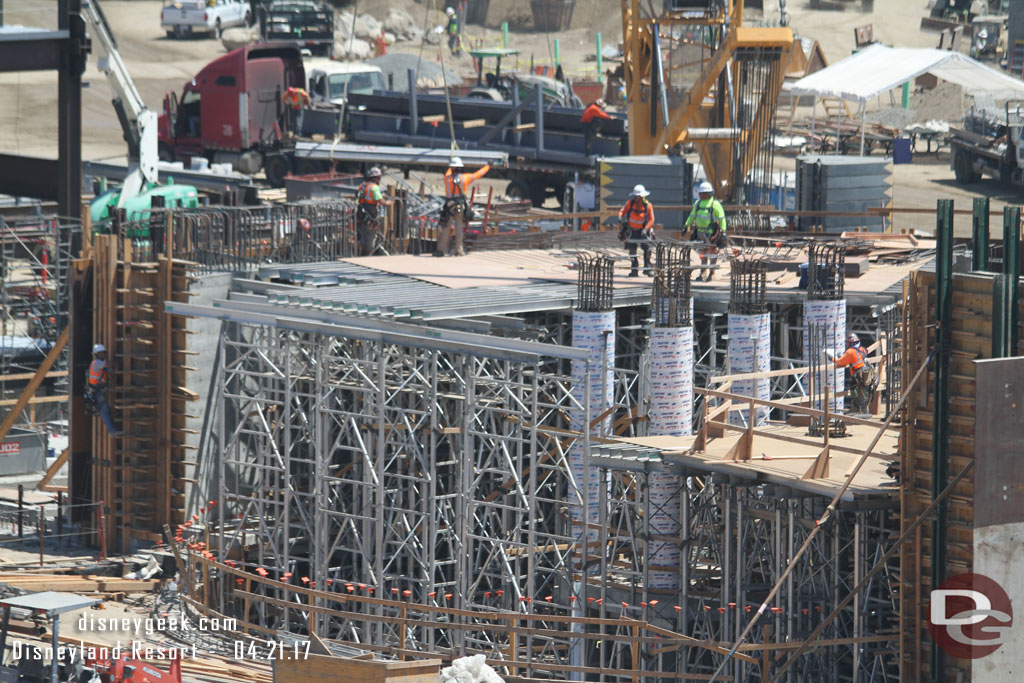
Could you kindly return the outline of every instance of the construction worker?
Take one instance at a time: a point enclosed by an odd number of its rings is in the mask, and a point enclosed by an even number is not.
[[[869,404],[876,386],[876,379],[874,371],[868,360],[867,352],[863,349],[858,336],[851,331],[846,338],[847,347],[845,352],[836,359],[834,350],[826,350],[826,355],[829,359],[834,361],[836,366],[847,368],[851,381],[848,387],[848,392],[855,411],[859,413],[867,413]]]
[[[726,221],[723,207],[719,201],[715,199],[712,185],[708,181],[703,181],[698,188],[699,197],[686,221],[685,226],[689,232],[689,239],[699,239],[703,244],[698,250],[702,269],[698,281],[707,273],[706,280],[710,281],[714,274],[713,268],[704,268],[705,265],[712,266],[716,265],[719,250],[725,246]]]
[[[485,175],[490,169],[490,165],[486,164],[474,173],[460,173],[464,166],[462,159],[456,156],[451,159],[449,167],[444,176],[445,192],[446,198],[440,216],[441,231],[434,256],[445,256],[448,252],[451,240],[451,230],[455,235],[455,256],[464,256],[464,231],[472,217],[472,211],[465,193],[471,184]]]
[[[585,144],[585,154],[589,156],[591,142],[597,135],[600,131],[603,120],[609,120],[613,118],[604,111],[605,103],[604,99],[599,98],[585,109],[580,121],[583,127],[584,140]]]
[[[454,56],[459,57],[461,53],[461,43],[460,39],[458,18],[455,10],[451,7],[447,7],[446,12],[448,19],[446,30],[448,37],[448,45],[450,50]]]
[[[630,197],[620,211],[619,216],[621,223],[619,239],[626,242],[631,264],[630,277],[638,277],[638,261],[636,254],[638,244],[643,249],[644,275],[653,275],[653,270],[651,265],[650,244],[654,237],[653,227],[654,223],[654,211],[653,206],[646,198],[650,194],[641,183],[633,188]]]
[[[356,216],[357,229],[361,255],[365,256],[374,254],[378,249],[382,249],[382,231],[384,215],[384,207],[389,206],[393,203],[384,199],[380,186],[382,173],[379,167],[371,167],[364,176],[365,180],[360,186],[358,192],[358,204]]]
[[[106,398],[106,390],[109,378],[108,368],[106,358],[106,347],[98,342],[92,349],[93,359],[89,367],[87,378],[86,398],[92,405],[111,436],[118,436],[122,433],[113,422],[110,413],[110,408]]]
[[[294,117],[295,127],[293,131],[294,135],[301,135],[302,133],[304,118],[304,110],[309,106],[311,102],[309,94],[302,88],[296,87],[289,87],[282,96],[283,103],[294,111]]]

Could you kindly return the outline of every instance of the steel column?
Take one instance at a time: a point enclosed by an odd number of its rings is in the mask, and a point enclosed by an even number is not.
[[[1020,252],[1020,207],[1006,206],[1004,210],[1003,219],[1003,273],[1008,276],[1006,301],[1007,311],[1007,345],[1006,354],[1012,356],[1017,354],[1018,339],[1018,291]]]
[[[976,197],[973,201],[972,230],[972,271],[987,271],[989,264],[989,209],[990,201],[988,197]]]
[[[952,330],[952,292],[953,200],[939,199],[937,206],[936,306],[935,317],[936,323],[935,342],[936,352],[932,449],[932,494],[934,500],[946,488],[948,477],[948,459],[950,396],[949,398]],[[931,586],[933,590],[946,579],[948,506],[944,500],[938,507],[932,529]],[[932,640],[930,662],[932,675],[944,670],[945,654]]]

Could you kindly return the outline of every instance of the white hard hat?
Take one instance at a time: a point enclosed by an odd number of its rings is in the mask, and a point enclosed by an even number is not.
[[[698,194],[712,193],[713,195],[714,190],[712,186],[709,182],[705,181],[698,186]]]
[[[464,164],[461,158],[457,156],[451,158],[449,166],[452,168],[463,168]]]
[[[602,98],[598,98],[595,102],[596,105],[603,108],[605,105],[605,100]]]
[[[446,10],[446,14],[450,16],[455,14],[455,10],[451,7],[447,7]]]
[[[632,191],[631,196],[647,197],[649,193],[642,184],[638,184],[634,186]]]
[[[106,351],[106,347],[102,344],[98,343],[93,346],[92,351],[93,354],[97,354]]]

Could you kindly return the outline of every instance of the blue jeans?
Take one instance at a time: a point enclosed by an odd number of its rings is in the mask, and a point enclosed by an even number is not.
[[[121,433],[112,420],[110,413],[110,408],[106,398],[106,387],[97,387],[92,389],[98,414],[100,418],[107,430],[111,435],[117,435]]]

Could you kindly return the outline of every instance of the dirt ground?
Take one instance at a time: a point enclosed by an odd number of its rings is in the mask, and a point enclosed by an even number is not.
[[[161,3],[157,0],[104,0],[103,7],[119,42],[121,53],[145,102],[159,112],[165,91],[180,91],[183,83],[224,50],[219,41],[208,39],[167,40],[159,25]],[[521,50],[521,65],[552,62],[553,40],[557,37],[565,70],[578,78],[596,76],[595,63],[585,58],[594,53],[594,36],[600,31],[605,46],[621,43],[620,5],[618,0],[577,0],[571,29],[555,35],[534,31],[527,0],[490,0],[486,26],[467,25],[468,37],[493,46],[501,40],[500,23],[508,20],[512,28],[510,44]],[[831,63],[852,53],[855,27],[873,23],[876,40],[901,47],[936,47],[938,35],[917,30],[921,19],[928,11],[924,0],[877,2],[873,14],[811,10],[807,0],[788,0],[790,25],[797,34],[817,39]],[[48,157],[56,156],[56,74],[27,73],[0,75],[0,84],[7,95],[0,99],[0,151]],[[995,207],[1020,200],[1020,192],[987,179],[966,187],[956,185],[946,153],[938,159],[916,155],[913,164],[894,167],[894,200],[898,207],[931,208],[939,198],[955,198],[958,208],[969,208],[973,196],[991,196]],[[87,159],[122,159],[126,148],[110,100],[110,90],[93,57],[84,76],[89,85],[83,94],[83,156]],[[56,28],[55,4],[50,0],[23,0],[5,5],[5,23]],[[959,111],[959,95],[947,86],[939,92],[914,94],[910,107],[918,111],[915,120],[953,116]],[[444,4],[407,0],[363,1],[358,9],[383,17],[390,7],[398,7],[430,25],[441,23]],[[935,225],[933,216],[900,215],[894,228],[931,231]],[[473,73],[472,59],[465,55],[457,61],[444,54],[445,63],[467,77]],[[772,23],[779,19],[777,3],[767,0],[763,19]],[[440,58],[437,47],[425,47],[421,53],[430,60]],[[874,110],[893,106],[886,96],[871,104]],[[420,53],[420,45],[398,45],[392,48]],[[759,11],[747,11],[748,21],[763,18]],[[964,219],[957,232],[969,234],[969,223]],[[505,183],[493,183],[498,192]],[[480,184],[485,191],[490,183]]]

